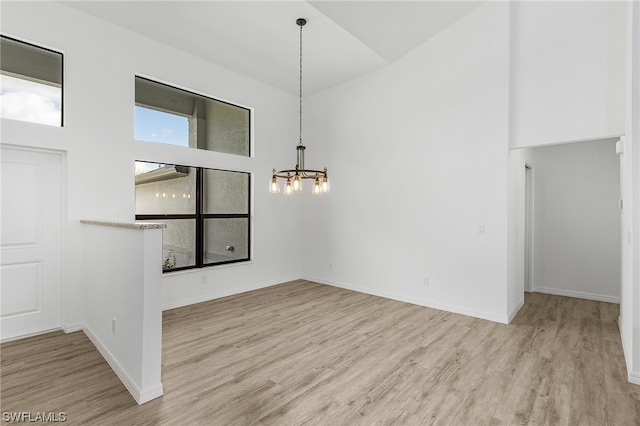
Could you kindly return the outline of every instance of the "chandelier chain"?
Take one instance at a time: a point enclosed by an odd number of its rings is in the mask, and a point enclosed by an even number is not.
[[[303,27],[304,26],[300,25],[299,62],[299,145],[302,145],[302,126],[303,96],[303,76],[302,71],[303,67],[302,56],[302,39]]]

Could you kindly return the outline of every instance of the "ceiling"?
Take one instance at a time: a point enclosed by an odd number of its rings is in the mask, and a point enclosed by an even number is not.
[[[294,94],[298,94],[298,80],[299,28],[294,21],[301,16],[308,21],[303,33],[304,93],[308,94],[328,88],[392,63],[423,43],[479,5],[481,1],[304,1],[300,0],[278,1],[145,1],[61,1],[66,5],[110,22]]]

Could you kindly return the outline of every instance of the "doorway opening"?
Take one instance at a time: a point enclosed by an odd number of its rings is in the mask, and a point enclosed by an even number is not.
[[[619,138],[611,138],[521,149],[517,154],[520,162],[520,233],[522,240],[521,280],[523,292],[539,292],[606,302],[619,303],[621,274],[620,223],[619,199],[620,193],[620,162],[615,145]]]

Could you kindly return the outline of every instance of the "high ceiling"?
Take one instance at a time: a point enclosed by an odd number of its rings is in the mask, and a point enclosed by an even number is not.
[[[423,43],[479,5],[478,1],[252,1],[63,1],[64,4],[253,78],[295,94],[298,90],[298,70],[299,28],[294,22],[301,16],[308,21],[303,33],[304,91],[308,94],[325,89],[392,63]]]

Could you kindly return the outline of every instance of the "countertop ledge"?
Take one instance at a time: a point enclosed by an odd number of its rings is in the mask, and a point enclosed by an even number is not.
[[[163,229],[167,227],[167,225],[162,223],[154,223],[128,222],[130,223],[120,222],[103,221],[95,220],[81,220],[80,222],[84,224],[98,225],[101,226],[122,228],[131,229],[137,229],[141,230],[150,229]]]

